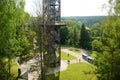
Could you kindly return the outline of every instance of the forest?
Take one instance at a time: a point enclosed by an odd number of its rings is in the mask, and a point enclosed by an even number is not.
[[[98,20],[94,17],[93,20],[90,20],[91,18],[88,19],[88,17],[84,19],[83,19],[80,17],[68,17],[74,21],[69,21],[69,23],[68,27],[66,27],[60,28],[64,30],[61,31],[65,31],[67,31],[66,32],[68,36],[65,36],[62,38],[61,39],[61,42],[65,42],[66,44],[72,46],[82,48],[86,50],[92,50],[91,53],[95,53],[96,55],[94,60],[94,64],[97,67],[95,73],[97,76],[98,80],[119,80],[119,77],[120,75],[118,71],[120,70],[119,64],[120,58],[120,47],[119,43],[120,39],[120,35],[119,31],[120,27],[120,16],[119,18],[120,5],[119,7],[120,2],[117,0],[115,2],[116,4],[117,5],[112,5],[112,4],[114,1],[110,0],[109,3],[110,3],[112,7],[114,7],[114,12],[112,12],[113,8],[111,8],[110,9],[109,16],[108,16],[105,18],[99,17]],[[63,36],[62,35],[63,32],[61,33],[61,38]],[[91,21],[89,21],[87,23],[87,19]],[[75,24],[73,27],[73,23],[75,23]],[[100,21],[97,21],[99,20],[100,18]],[[79,24],[79,26],[77,25],[78,24]],[[96,23],[93,23],[94,22]],[[65,37],[65,40],[64,39]],[[65,43],[62,43],[63,44]],[[77,24],[76,23],[77,22]]]
[[[93,24],[89,26],[85,25],[85,23],[80,22],[82,21],[76,20],[75,20],[73,16],[72,18],[74,19],[70,19],[71,17],[67,18],[64,18],[63,21],[69,24],[66,26],[61,27],[60,31],[61,39],[61,43],[62,45],[66,45],[76,47],[80,47],[81,42],[82,43],[81,41],[85,41],[85,43],[86,45],[86,42],[88,42],[88,46],[85,47],[91,49],[92,46],[91,45],[92,41],[96,38],[97,39],[99,39],[101,34],[100,33],[100,28],[101,22],[104,22],[104,19],[101,20],[101,18],[99,22],[98,21],[100,17],[94,17],[93,21],[95,21],[95,23],[90,23]],[[74,17],[76,18],[82,19],[81,18],[81,17]],[[80,38],[82,38],[84,39],[80,41]],[[89,17],[86,18],[89,20]],[[87,22],[88,25],[90,22]],[[88,40],[86,41],[84,40]]]
[[[107,16],[72,16],[70,17],[62,17],[62,19],[66,19],[75,20],[85,24],[86,26],[90,26],[94,24],[95,23],[101,23],[107,19]]]
[[[87,51],[90,51],[90,54],[95,54],[93,65],[96,67],[94,73],[97,77],[97,80],[119,80],[120,73],[120,16],[120,1],[118,0],[109,0],[109,15],[107,16],[96,16],[88,17],[90,16],[84,17],[64,17],[63,16],[62,21],[67,23],[67,26],[64,26],[60,28],[60,44],[63,46],[68,46],[83,49]],[[28,13],[24,11],[25,1],[23,0],[0,0],[0,79],[3,80],[16,80],[19,76],[18,70],[18,66],[15,63],[16,57],[20,57],[20,63],[24,63],[23,62],[28,60],[34,56],[39,52],[44,52],[45,50],[43,43],[45,43],[46,39],[45,37],[46,35],[44,31],[43,33],[43,28],[38,26],[41,26],[37,23],[40,22],[42,18],[43,17],[39,16],[35,18],[31,17]]]

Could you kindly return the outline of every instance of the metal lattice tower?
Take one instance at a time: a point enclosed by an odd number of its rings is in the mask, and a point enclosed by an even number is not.
[[[61,50],[60,45],[60,36],[59,32],[60,26],[64,26],[65,24],[66,23],[61,23],[61,11],[60,6],[61,8],[60,1],[61,0],[43,0],[43,20],[42,25],[44,29],[45,34],[46,32],[45,36],[46,34],[45,39],[45,44],[44,48],[45,50],[43,54],[43,61],[42,59],[43,63],[42,63],[44,66],[45,71],[47,68],[51,69],[49,68],[53,69],[53,67],[60,67],[60,58],[61,54],[59,53],[61,53],[60,48]],[[43,75],[46,73],[43,71],[42,75]],[[42,79],[44,80],[44,78]]]
[[[60,6],[60,0],[43,0],[43,17],[48,19],[46,20],[48,21],[45,21],[47,25],[51,26],[49,25],[56,25],[54,24],[60,22],[60,13],[61,13],[60,9],[61,11]]]

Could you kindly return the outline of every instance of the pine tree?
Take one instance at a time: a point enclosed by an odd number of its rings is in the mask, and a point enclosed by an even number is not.
[[[60,41],[62,45],[63,45],[67,44],[68,36],[68,28],[66,27],[61,27],[60,30]]]
[[[87,49],[91,48],[90,47],[90,38],[88,32],[85,27],[83,23],[82,26],[80,34],[80,38],[79,43],[80,48]]]

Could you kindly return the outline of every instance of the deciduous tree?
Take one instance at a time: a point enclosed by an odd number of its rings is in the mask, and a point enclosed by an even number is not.
[[[24,13],[24,7],[25,3],[24,0],[1,0],[0,3],[0,55],[2,58],[0,58],[1,63],[0,65],[0,69],[3,66],[9,65],[7,66],[9,67],[3,67],[3,69],[5,68],[5,71],[0,71],[1,73],[0,74],[4,74],[8,75],[2,78],[4,79],[1,80],[13,80],[11,73],[11,57],[12,59],[15,54],[23,53],[25,53],[23,54],[28,53],[30,47],[30,43],[27,37],[28,37],[29,32],[27,27],[26,27],[29,16],[25,11]],[[2,57],[8,58],[7,64],[5,61],[3,61]],[[7,73],[9,74],[6,74]]]
[[[102,45],[103,43],[102,49],[103,47],[102,52],[100,52],[97,56],[96,61],[95,59],[95,64],[97,67],[96,72],[99,80],[119,80],[120,72],[119,74],[120,70],[120,65],[119,67],[120,63],[119,64],[120,60],[120,34],[119,29],[120,31],[120,26],[118,25],[120,25],[119,21],[120,23],[119,12],[120,8],[119,6],[120,2],[117,0],[109,0],[109,2],[112,7],[110,7],[109,15],[107,21],[102,24],[101,27],[102,34],[101,39]]]

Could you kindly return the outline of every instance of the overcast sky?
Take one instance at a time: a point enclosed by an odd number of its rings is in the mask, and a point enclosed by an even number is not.
[[[107,15],[107,10],[104,10],[102,7],[102,5],[107,4],[108,0],[61,0],[61,16],[96,16]],[[41,3],[36,0],[26,0],[25,11],[29,12],[31,15],[35,15],[36,11],[35,13],[36,6],[35,5],[39,3]]]

